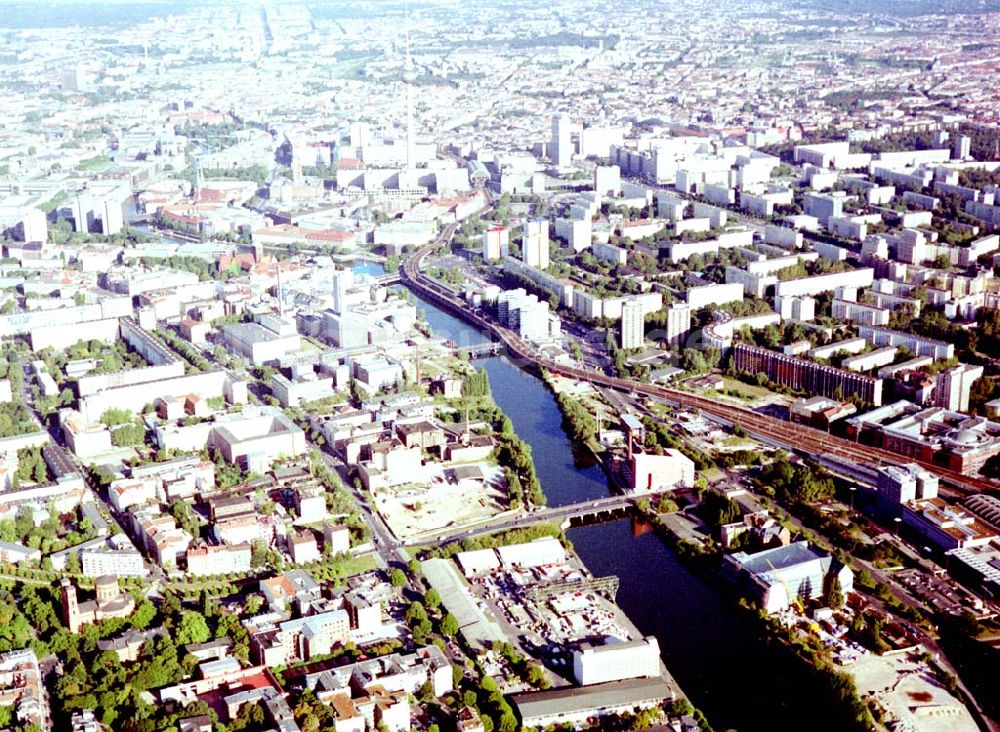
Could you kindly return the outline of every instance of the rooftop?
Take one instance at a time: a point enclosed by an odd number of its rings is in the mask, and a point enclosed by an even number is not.
[[[526,724],[532,719],[559,715],[568,715],[592,710],[597,711],[605,708],[660,701],[672,695],[664,678],[656,677],[611,682],[580,687],[567,687],[551,690],[514,694],[509,698]]]

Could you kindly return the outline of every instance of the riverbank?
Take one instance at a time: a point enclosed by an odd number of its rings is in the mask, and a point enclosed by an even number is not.
[[[814,683],[807,683],[797,662],[760,637],[759,629],[712,585],[679,558],[659,535],[627,519],[569,529],[566,534],[579,557],[594,576],[616,574],[620,581],[616,601],[640,632],[657,637],[665,664],[694,706],[702,710],[716,729],[737,729],[741,732],[769,732],[774,729],[794,729],[813,717],[825,698]],[[606,476],[597,464],[581,468],[574,458],[570,441],[562,425],[563,419],[551,391],[537,376],[521,369],[501,356],[476,362],[488,371],[494,400],[511,420],[517,435],[531,447],[539,481],[552,507],[608,496],[609,488]],[[489,342],[484,334],[423,298],[415,296],[436,335],[453,340],[461,346]]]
[[[832,714],[837,721],[831,729],[865,732],[874,728],[874,722],[865,704],[860,700],[853,677],[836,669],[826,649],[821,645],[813,647],[801,643],[792,633],[773,618],[761,613],[736,596],[719,578],[719,554],[705,552],[701,544],[688,541],[674,532],[647,503],[636,508],[640,517],[653,527],[654,531],[705,583],[719,592],[724,601],[733,605],[759,633],[761,640],[768,644],[776,643],[779,649],[800,663],[802,673],[807,675],[820,689],[828,694],[835,708]],[[561,388],[548,373],[542,379],[554,395],[556,403],[563,417],[563,425],[576,450],[585,449],[598,456],[592,437],[597,428],[593,406],[586,401],[586,395],[573,394],[571,389]]]
[[[637,509],[642,519],[652,526],[657,535],[672,548],[678,558],[690,566],[708,584],[715,587],[723,599],[744,615],[745,619],[757,628],[761,639],[768,644],[775,644],[799,664],[803,673],[808,675],[830,698],[828,727],[814,726],[814,730],[823,728],[847,732],[868,732],[877,726],[867,706],[860,698],[852,677],[836,668],[826,649],[820,644],[811,644],[796,636],[774,616],[766,614],[735,593],[733,588],[725,584],[720,575],[720,554],[705,551],[701,545],[684,539],[671,530],[668,524],[654,511]]]

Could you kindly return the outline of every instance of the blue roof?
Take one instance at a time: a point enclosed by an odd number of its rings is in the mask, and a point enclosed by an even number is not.
[[[815,549],[806,541],[801,541],[739,558],[740,563],[744,569],[755,575],[762,575],[772,571],[785,569],[829,556],[825,552]]]
[[[643,428],[643,424],[639,418],[631,414],[623,414],[621,420],[626,427],[633,431],[641,431]]]

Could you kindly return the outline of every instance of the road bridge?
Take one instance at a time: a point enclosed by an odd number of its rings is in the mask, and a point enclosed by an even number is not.
[[[479,523],[476,527],[439,533],[432,538],[433,543],[440,545],[460,539],[476,537],[513,529],[530,527],[542,523],[555,523],[566,529],[575,523],[580,523],[610,520],[623,517],[638,501],[644,498],[654,500],[665,491],[657,492],[631,493],[610,496],[557,507],[541,507],[517,516],[500,516],[495,519]],[[427,538],[411,538],[404,543],[412,545],[422,545],[427,543]]]

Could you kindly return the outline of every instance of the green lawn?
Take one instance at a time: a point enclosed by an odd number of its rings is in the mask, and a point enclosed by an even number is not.
[[[763,387],[747,384],[734,378],[724,377],[724,388],[738,393],[745,398],[753,400],[775,395],[775,393]]]

